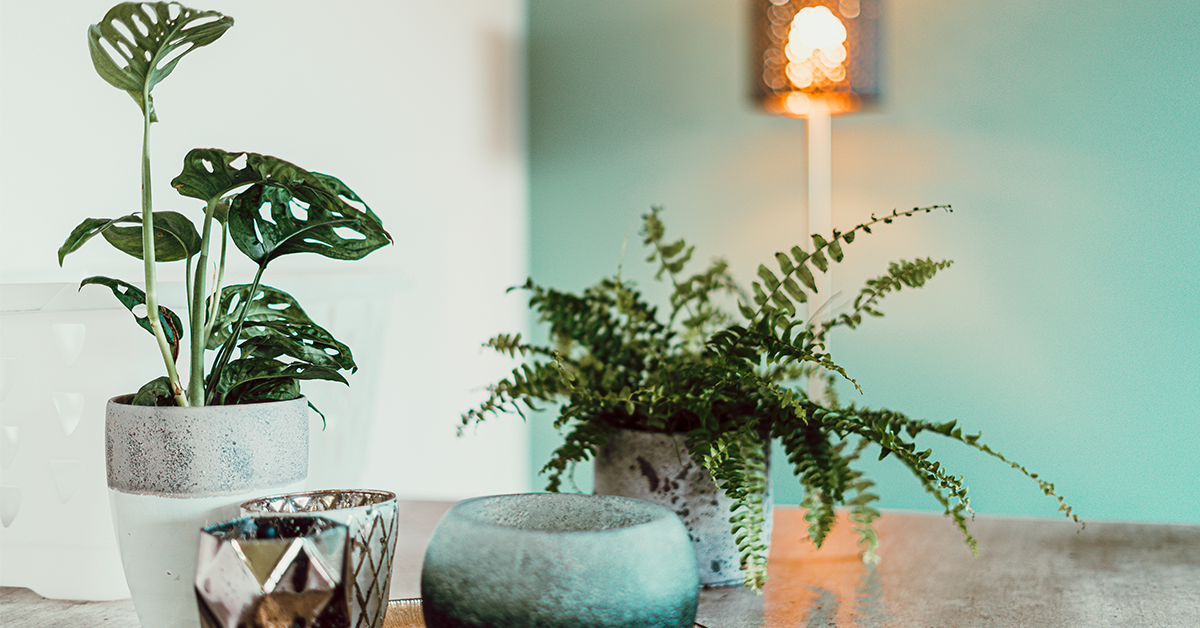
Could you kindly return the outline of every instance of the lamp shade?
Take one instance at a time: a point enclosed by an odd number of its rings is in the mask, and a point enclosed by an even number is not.
[[[775,115],[804,118],[815,104],[833,116],[853,112],[877,99],[879,94],[878,43],[879,0],[752,0],[752,76],[755,98],[764,110]]]

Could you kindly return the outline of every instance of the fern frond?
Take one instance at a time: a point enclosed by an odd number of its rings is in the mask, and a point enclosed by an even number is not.
[[[823,322],[815,334],[816,338],[823,341],[828,331],[834,327],[843,325],[853,329],[860,325],[865,314],[878,317],[884,315],[875,308],[877,302],[889,293],[901,290],[905,286],[913,288],[921,287],[939,271],[947,268],[954,263],[950,260],[935,261],[929,258],[912,261],[900,260],[889,264],[888,273],[866,281],[864,286],[854,301],[852,311]]]
[[[548,462],[541,468],[540,473],[548,474],[548,483],[545,489],[550,492],[560,492],[564,476],[570,479],[576,464],[591,459],[596,451],[605,445],[611,430],[601,423],[590,421],[573,423],[570,430],[565,434],[564,442],[552,454]]]
[[[758,591],[767,580],[766,553],[768,540],[765,534],[765,500],[767,483],[766,444],[756,431],[756,422],[752,419],[735,431],[722,433],[714,440],[708,440],[703,433],[693,437],[692,458],[698,459],[713,478],[718,488],[733,500],[729,522],[739,550],[739,560],[745,586]]]
[[[793,298],[797,302],[805,302],[807,297],[802,299],[795,296],[794,291],[804,292],[794,281],[798,280],[814,295],[817,291],[816,282],[810,266],[821,272],[828,272],[831,257],[834,262],[841,262],[844,256],[840,243],[852,243],[858,232],[871,233],[871,227],[879,223],[889,224],[899,217],[909,217],[919,213],[928,213],[936,209],[952,211],[949,206],[916,207],[902,212],[896,210],[880,219],[873,215],[870,221],[858,225],[846,233],[834,230],[832,240],[827,240],[820,234],[812,234],[813,248],[811,252],[797,246],[791,249],[792,260],[782,253],[775,255],[784,278],[776,276],[764,266],[759,267],[759,276],[763,283],[756,282],[752,284],[757,310],[748,307],[752,314],[749,318],[751,323],[760,316],[768,315],[782,307],[779,303],[788,302],[794,312]],[[786,284],[786,279],[794,279],[791,285]]]

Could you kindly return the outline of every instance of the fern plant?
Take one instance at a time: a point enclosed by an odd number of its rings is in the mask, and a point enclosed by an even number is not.
[[[826,350],[826,337],[835,327],[857,328],[867,316],[881,316],[879,300],[904,288],[919,288],[952,262],[921,259],[891,263],[885,274],[867,281],[848,310],[820,323],[800,319],[798,307],[817,292],[814,275],[843,260],[843,248],[879,225],[949,207],[934,206],[876,216],[846,232],[812,236],[812,246],[775,254],[777,271],[761,264],[749,293],[741,291],[721,259],[694,275],[684,272],[695,251],[683,240],[667,241],[659,207],[644,216],[642,235],[658,280],[672,283],[665,309],[647,303],[635,285],[618,276],[607,277],[576,295],[527,282],[519,288],[530,292],[530,306],[549,327],[549,345],[529,343],[517,335],[498,335],[487,342],[492,349],[525,360],[510,375],[490,386],[487,399],[462,415],[460,430],[494,415],[560,405],[554,425],[566,438],[541,471],[548,474],[548,490],[558,491],[577,463],[590,459],[615,429],[687,434],[689,452],[710,472],[718,487],[735,502],[729,524],[738,541],[745,584],[757,590],[766,580],[763,498],[766,487],[765,446],[778,438],[804,492],[808,538],[820,548],[835,521],[835,508],[847,507],[866,560],[873,560],[877,539],[871,525],[879,515],[872,481],[854,466],[869,445],[878,446],[880,461],[891,454],[909,469],[959,529],[972,552],[977,546],[966,525],[972,512],[965,483],[914,442],[921,433],[936,434],[1003,461],[1038,484],[1068,518],[1079,519],[1051,484],[980,442],[978,434],[965,433],[955,422],[933,423],[890,411],[840,403],[830,384],[837,376],[859,386]],[[815,373],[824,373],[827,383],[824,395],[810,396],[801,384]]]
[[[352,190],[335,177],[306,170],[284,160],[261,154],[195,148],[185,156],[181,173],[170,182],[182,196],[203,202],[200,230],[183,213],[153,210],[149,142],[151,124],[158,121],[151,90],[171,73],[186,54],[217,41],[233,24],[233,19],[214,11],[195,10],[173,2],[119,3],[87,31],[94,69],[106,82],[130,94],[142,113],[141,212],[115,218],[88,218],[74,229],[57,253],[59,262],[98,235],[122,252],[143,260],[145,290],[123,280],[100,276],[86,278],[80,285],[105,285],[155,339],[166,373],[141,387],[131,402],[136,405],[223,405],[299,398],[299,380],[324,379],[347,383],[340,372],[357,370],[350,349],[310,319],[291,295],[260,282],[269,263],[287,254],[312,253],[339,260],[356,260],[393,241],[380,220]],[[188,311],[186,321],[158,302],[159,263],[182,261]],[[224,285],[227,245],[230,241],[258,266],[251,283]],[[181,345],[187,340],[189,374],[185,381],[177,367]],[[215,351],[209,373],[204,373],[207,351]]]

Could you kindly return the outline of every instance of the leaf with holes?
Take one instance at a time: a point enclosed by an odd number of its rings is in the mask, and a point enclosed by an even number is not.
[[[303,363],[285,363],[277,360],[265,358],[245,358],[230,362],[222,372],[216,385],[217,401],[218,405],[226,405],[240,402],[245,397],[253,395],[258,391],[277,387],[287,380],[299,380],[322,379],[347,384],[346,380],[336,370]]]
[[[95,70],[108,83],[129,93],[152,122],[157,120],[150,94],[154,87],[169,75],[183,56],[218,39],[233,25],[233,19],[214,11],[199,11],[174,3],[138,3],[129,2],[119,4],[110,9],[100,23],[92,25],[88,30],[89,49]]]
[[[233,153],[219,149],[210,148],[206,149],[193,149],[186,154],[181,172],[170,183],[181,195],[209,202],[239,188],[262,182],[272,175],[287,180],[302,179],[307,172],[287,162],[272,157],[244,152]]]
[[[267,184],[257,184],[235,197],[230,207],[229,224],[232,239],[239,249],[258,264],[263,265],[282,255],[307,252],[314,253],[333,259],[356,260],[391,242],[391,237],[377,220],[365,212],[360,212],[331,194],[324,186],[301,185],[293,188]]]
[[[246,339],[239,347],[242,357],[276,358],[284,355],[305,362],[324,367],[355,372],[357,368],[349,348],[334,338],[328,331],[312,323],[295,323],[280,321],[248,322],[243,326],[242,337]]]
[[[350,260],[359,259],[392,241],[377,215],[347,186],[336,177],[308,171],[282,159],[254,153],[231,153],[217,149],[195,149],[185,158],[184,169],[171,183],[180,194],[208,201],[241,187],[250,186],[233,197],[229,209],[229,223],[231,236],[237,248],[262,266],[277,257],[290,253],[311,252],[335,259]]]
[[[145,292],[139,288],[123,281],[99,276],[85,278],[81,283],[79,288],[91,284],[103,285],[109,287],[118,300],[133,314],[138,324],[153,335],[153,330],[148,316],[141,316],[134,310],[139,306],[144,307],[146,302]],[[160,321],[167,340],[171,347],[174,357],[178,358],[178,349],[183,327],[180,318],[167,308],[160,306],[159,311]]]
[[[117,249],[139,259],[143,256],[141,215],[130,214],[116,219],[106,219],[88,218],[73,230],[58,252],[60,267],[67,255],[77,250],[99,233]],[[201,247],[201,237],[189,219],[176,212],[154,212],[155,250],[157,261],[164,262],[183,260],[198,254]],[[138,225],[133,227],[119,227],[119,223],[132,223]]]
[[[252,298],[248,295],[252,286],[247,284],[229,285],[223,289],[211,335],[207,340],[207,349],[216,349],[226,342],[234,330],[244,305],[248,304],[245,319],[246,324],[253,323],[279,322],[313,326],[319,328],[307,315],[296,300],[286,292],[264,285],[259,285]]]

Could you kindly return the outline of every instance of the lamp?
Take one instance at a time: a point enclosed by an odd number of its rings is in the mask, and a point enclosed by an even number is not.
[[[752,55],[755,98],[764,111],[775,115],[806,119],[808,158],[808,229],[810,233],[829,234],[832,229],[831,204],[831,116],[851,113],[877,100],[879,93],[877,42],[880,0],[752,0],[753,48]],[[810,320],[818,325],[831,296],[831,276],[826,272],[816,278],[817,296],[810,305]],[[821,383],[815,375],[809,384],[810,396],[819,394]]]
[[[755,97],[765,111],[776,115],[809,119],[815,108],[836,115],[854,112],[875,101],[879,94],[878,59],[877,53],[880,0],[753,0],[753,76]]]

